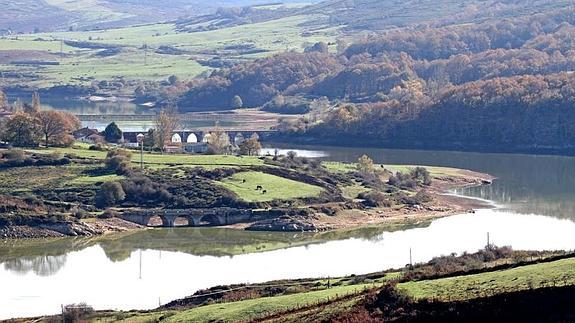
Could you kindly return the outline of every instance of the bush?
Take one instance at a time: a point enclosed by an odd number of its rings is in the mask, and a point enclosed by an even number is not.
[[[395,197],[396,201],[402,204],[409,205],[409,206],[420,205],[432,201],[432,197],[424,190],[419,190],[415,195],[411,196],[408,195],[402,192],[397,193]]]
[[[90,214],[84,210],[80,209],[76,209],[78,210],[74,210],[73,214],[75,218],[79,220],[83,219],[88,218]]]
[[[89,148],[88,149],[92,151],[106,151],[106,147],[100,143],[97,143],[97,144],[89,146]]]
[[[390,196],[380,192],[376,191],[370,191],[368,192],[360,193],[358,196],[359,198],[364,200],[364,205],[372,207],[390,207],[394,205],[394,201]]]
[[[495,261],[501,259],[512,258],[517,254],[522,253],[513,251],[511,247],[499,247],[491,245],[474,253],[464,253],[459,256],[455,253],[444,256],[436,257],[425,264],[416,265],[412,271],[408,272],[404,280],[409,280],[435,277],[468,271],[480,269],[484,267],[486,263]]]
[[[94,201],[96,207],[101,208],[116,205],[116,203],[123,201],[125,199],[126,195],[121,184],[118,182],[107,182],[102,185],[100,189],[96,195]]]
[[[90,306],[84,303],[78,304],[71,304],[63,306],[63,321],[67,323],[70,322],[70,323],[79,322],[87,315],[93,313],[94,309]]]
[[[25,158],[25,155],[23,151],[18,149],[11,149],[5,152],[4,152],[2,157],[8,161],[13,162],[23,162]]]
[[[103,219],[108,219],[116,217],[120,216],[119,215],[117,212],[109,209],[106,209],[104,212],[98,215],[98,218]]]
[[[420,167],[416,167],[408,173],[404,173],[398,172],[394,175],[390,176],[388,180],[388,184],[394,186],[404,189],[414,189],[419,186],[427,186],[431,185],[432,180],[429,172],[426,168]]]
[[[121,150],[117,149],[117,150],[108,151],[105,163],[107,169],[114,172],[119,175],[123,175],[128,174],[131,170],[131,159],[132,155],[129,151]]]
[[[415,169],[411,170],[410,175],[410,176],[421,184],[428,186],[431,185],[432,180],[429,172],[426,168],[422,167],[416,167]]]

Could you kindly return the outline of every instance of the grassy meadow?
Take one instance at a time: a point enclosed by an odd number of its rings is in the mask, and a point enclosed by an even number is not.
[[[546,263],[541,263],[509,269],[455,277],[400,283],[399,288],[415,299],[434,299],[446,301],[464,300],[482,296],[491,296],[499,293],[525,290],[545,286],[551,286],[552,281],[558,282],[560,286],[575,284],[575,257]]]
[[[272,282],[263,284],[259,287],[268,285],[289,286],[287,291],[280,295],[269,297],[260,297],[236,301],[226,301],[208,304],[188,309],[144,312],[133,311],[129,312],[104,312],[96,314],[89,320],[95,322],[148,322],[152,320],[160,320],[168,322],[230,322],[268,320],[275,322],[299,322],[303,320],[328,320],[335,315],[351,310],[358,303],[366,300],[369,291],[382,286],[391,280],[401,278],[403,270],[388,273],[378,278],[357,277],[335,278],[329,279],[332,288],[328,288],[328,279],[315,279],[309,280]],[[429,299],[437,301],[455,301],[495,295],[500,293],[552,286],[551,282],[556,281],[555,286],[571,286],[575,284],[575,274],[573,270],[575,258],[568,258],[560,260],[524,265],[513,268],[454,277],[405,282],[397,285],[397,289],[416,300]]]
[[[178,32],[174,23],[161,23],[94,31],[41,33],[0,37],[0,50],[12,51],[13,60],[19,60],[22,55],[28,59],[37,59],[51,61],[58,61],[59,65],[42,66],[24,65],[12,65],[10,59],[0,60],[0,73],[18,73],[26,77],[28,85],[43,87],[69,84],[86,85],[95,80],[112,80],[119,77],[129,80],[164,80],[172,74],[188,80],[212,68],[198,64],[198,59],[208,59],[212,57],[220,57],[237,60],[253,59],[289,50],[302,51],[305,44],[321,41],[335,41],[338,34],[338,28],[331,27],[308,29],[305,24],[320,17],[316,15],[303,15],[282,18],[265,22],[249,24],[201,32]],[[97,56],[101,49],[76,48],[64,44],[61,49],[61,40],[83,41],[98,44],[120,46],[120,53],[107,57]],[[180,55],[161,54],[155,51],[161,46],[166,46],[183,51]],[[255,51],[243,53],[230,50],[232,46],[250,44]],[[143,45],[148,45],[148,50],[141,49]]]
[[[331,299],[337,298],[358,293],[375,286],[374,284],[360,284],[356,285],[339,286],[324,290],[273,297],[266,297],[257,299],[228,303],[215,304],[200,307],[182,312],[168,318],[165,322],[234,322],[254,320],[258,318],[302,307],[325,302]]]
[[[241,172],[234,175],[219,182],[222,186],[235,193],[242,199],[249,202],[264,202],[278,199],[285,200],[289,200],[293,199],[318,196],[323,191],[320,187],[260,172],[251,171],[249,172]],[[257,185],[261,185],[266,192],[265,194],[260,190],[256,190]]]
[[[428,166],[424,166],[430,173],[430,175],[434,177],[455,176],[460,175],[464,170],[454,168],[446,167]],[[357,163],[329,162],[324,162],[323,165],[330,170],[336,172],[340,172],[344,173],[357,171]],[[379,164],[374,164],[374,168],[384,168],[392,172],[397,172],[406,173],[415,168],[419,165],[401,165]]]

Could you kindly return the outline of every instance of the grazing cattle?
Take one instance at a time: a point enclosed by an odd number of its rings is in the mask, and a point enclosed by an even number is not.
[[[243,179],[242,183],[246,183],[246,179]]]
[[[266,194],[267,192],[267,190],[263,190],[262,193],[262,194]]]
[[[259,184],[256,188],[256,190],[261,190],[264,188],[260,185]]]

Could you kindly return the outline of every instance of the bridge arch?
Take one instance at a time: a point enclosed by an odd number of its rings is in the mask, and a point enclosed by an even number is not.
[[[188,143],[196,143],[198,142],[198,138],[197,137],[194,133],[190,133],[187,138],[186,141]]]
[[[202,216],[200,219],[199,224],[203,226],[218,226],[226,224],[224,223],[220,223],[222,222],[220,218],[217,215],[213,214],[209,214]]]
[[[235,135],[234,140],[234,144],[237,146],[241,145],[245,140],[245,138],[242,133],[239,133]]]
[[[184,216],[177,216],[179,217],[175,217],[173,221],[173,226],[177,227],[188,226],[190,225],[189,220],[190,219]]]
[[[164,226],[164,221],[161,216],[157,215],[153,215],[148,218],[146,225],[146,226],[151,227],[159,227]]]
[[[172,136],[171,141],[173,143],[181,143],[182,141],[182,139],[180,135],[176,133]]]

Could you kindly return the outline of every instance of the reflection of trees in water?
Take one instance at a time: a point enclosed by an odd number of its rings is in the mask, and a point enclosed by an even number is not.
[[[57,256],[48,256],[28,257],[24,257],[16,259],[11,260],[4,262],[4,268],[8,270],[16,272],[21,274],[25,274],[31,271],[40,276],[50,276],[56,274],[60,269],[64,267],[67,259],[67,254]]]
[[[458,194],[480,198],[494,201],[501,205],[505,208],[517,213],[524,214],[536,214],[575,220],[575,200],[573,199],[569,189],[562,191],[558,191],[553,194],[545,195],[539,194],[531,189],[527,189],[517,190],[505,185],[500,184],[500,182],[495,182],[494,184],[487,186],[468,188],[457,190]]]
[[[167,228],[128,232],[114,235],[86,238],[65,238],[44,242],[29,242],[24,245],[18,244],[7,245],[0,248],[0,261],[6,269],[20,273],[26,273],[31,271],[42,276],[48,276],[57,273],[66,263],[66,256],[69,252],[82,250],[96,245],[100,246],[109,260],[115,262],[128,260],[133,252],[142,249],[181,252],[197,255],[206,255],[222,257],[255,252],[262,252],[299,246],[305,246],[321,243],[332,240],[342,240],[352,238],[360,238],[374,241],[382,238],[381,234],[385,231],[383,227],[370,227],[351,230],[314,233],[272,232],[253,232],[240,230],[216,228]],[[394,229],[407,229],[413,226],[402,226]],[[423,226],[428,224],[419,224]]]
[[[75,238],[63,238],[40,240],[27,240],[23,241],[17,240],[11,241],[4,244],[0,247],[0,264],[3,264],[5,269],[24,274],[29,272],[33,272],[38,275],[43,276],[48,276],[56,274],[66,264],[67,256],[69,252],[81,250],[94,245],[97,238],[92,237],[88,238],[77,237]]]
[[[567,219],[575,221],[575,200],[570,200],[564,199],[557,201],[550,201],[538,199],[530,199],[528,203],[522,203],[510,204],[509,207],[513,212],[524,214],[532,214],[545,215],[563,219]]]
[[[111,261],[121,261],[127,259],[134,250],[143,249],[182,252],[197,255],[224,256],[231,256],[244,253],[269,251],[278,249],[322,243],[331,240],[340,240],[352,238],[377,239],[385,229],[379,227],[373,227],[355,230],[314,233],[270,232],[255,232],[231,229],[213,228],[183,228],[157,229],[135,232],[118,239],[102,239],[99,244]]]
[[[526,199],[529,192],[521,192],[517,190],[501,184],[496,181],[491,185],[476,187],[458,189],[456,192],[463,195],[485,199],[494,201],[500,204],[507,204],[520,201]]]

